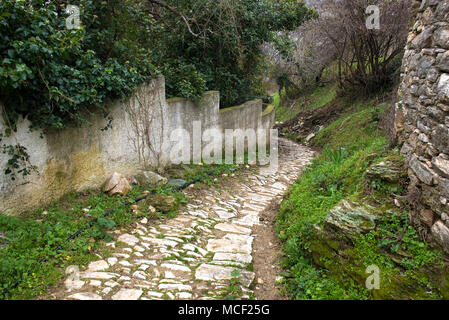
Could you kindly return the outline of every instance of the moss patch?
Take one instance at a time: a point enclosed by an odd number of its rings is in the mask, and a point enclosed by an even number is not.
[[[387,104],[375,104],[374,100],[366,101],[351,101],[344,97],[340,97],[331,102],[342,104],[345,111],[339,118],[317,134],[316,138],[312,140],[314,146],[323,150],[321,155],[307,169],[297,183],[292,186],[282,205],[276,221],[279,236],[284,242],[283,249],[285,257],[283,261],[285,284],[287,290],[294,299],[435,299],[446,297],[448,293],[447,276],[447,265],[440,262],[440,253],[429,248],[428,244],[420,240],[418,233],[410,224],[407,211],[398,209],[391,204],[395,195],[400,195],[404,190],[400,183],[386,183],[382,181],[373,185],[366,177],[366,171],[370,165],[384,160],[401,161],[396,150],[390,150],[388,140],[378,129],[379,115],[387,108]],[[351,239],[332,229],[324,222],[330,210],[344,199],[371,204],[381,217],[374,230]],[[365,268],[373,264],[380,268],[380,290],[369,290],[364,286],[368,275]]]

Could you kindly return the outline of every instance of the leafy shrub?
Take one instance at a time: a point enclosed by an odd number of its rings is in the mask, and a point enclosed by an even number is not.
[[[72,4],[80,4],[83,9],[83,21],[87,24],[79,29],[68,30],[65,25],[64,14],[55,1],[48,2],[38,1],[1,1],[0,6],[0,32],[1,36],[0,47],[0,85],[1,89],[0,100],[6,105],[5,114],[13,124],[21,116],[27,117],[32,123],[32,128],[62,128],[72,123],[79,124],[88,123],[87,116],[98,112],[107,115],[108,109],[104,103],[106,99],[115,99],[129,96],[138,85],[151,77],[154,71],[147,54],[136,48],[123,56],[123,52],[130,48],[129,41],[125,39],[129,31],[125,28],[113,37],[108,36],[118,30],[119,19],[109,23],[105,23],[117,9],[119,15],[131,14],[127,6],[116,1],[107,5],[103,2],[79,1]]]

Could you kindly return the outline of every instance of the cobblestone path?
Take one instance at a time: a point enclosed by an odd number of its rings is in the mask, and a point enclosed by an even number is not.
[[[220,299],[229,293],[230,278],[239,279],[241,286],[239,297],[243,299],[252,298],[255,279],[252,265],[253,241],[257,234],[253,234],[254,228],[259,222],[259,215],[273,201],[279,201],[288,188],[299,176],[304,167],[315,154],[308,148],[280,138],[279,145],[279,170],[271,174],[260,168],[254,174],[227,178],[228,182],[207,189],[194,192],[194,187],[185,190],[191,201],[176,218],[159,221],[150,221],[144,219],[130,227],[129,231],[119,234],[116,241],[108,244],[113,250],[112,256],[104,257],[81,268],[81,272],[68,275],[64,289],[51,296],[57,299],[111,299],[115,300],[160,299]]]

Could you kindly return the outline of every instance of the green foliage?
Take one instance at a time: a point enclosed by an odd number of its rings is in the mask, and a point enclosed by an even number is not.
[[[228,286],[222,294],[222,297],[226,300],[235,300],[239,298],[242,294],[242,288],[240,282],[241,275],[239,270],[238,269],[234,269],[231,273],[231,277],[230,282]]]
[[[104,103],[106,99],[115,99],[129,96],[138,85],[151,77],[154,69],[150,62],[148,54],[134,37],[128,37],[135,31],[142,37],[149,26],[133,1],[116,1],[102,2],[86,1],[73,1],[83,9],[83,26],[79,29],[68,30],[65,25],[66,15],[56,1],[1,1],[0,6],[0,32],[1,36],[0,47],[0,84],[1,90],[0,99],[6,106],[6,115],[13,124],[21,116],[27,117],[32,123],[32,128],[62,128],[71,123],[79,124],[88,123],[88,115],[99,113],[107,115],[109,110]],[[130,20],[125,25],[120,24],[123,19]]]
[[[13,145],[9,145],[3,144],[0,148],[2,153],[9,156],[6,166],[4,170],[4,174],[10,175],[12,181],[16,180],[16,175],[21,175],[24,177],[31,174],[33,172],[37,171],[37,167],[31,164],[29,155],[26,148],[19,144]],[[0,132],[0,142],[2,135]]]
[[[272,96],[278,104],[275,104],[276,110],[276,120],[283,122],[291,119],[296,116],[300,112],[312,109],[317,109],[327,105],[335,99],[337,95],[337,87],[334,83],[327,86],[309,89],[305,89],[301,91],[301,97],[292,103],[289,99],[286,98],[286,90],[281,91]]]
[[[79,6],[81,10],[81,28],[68,30],[65,24],[68,15],[59,1],[24,0],[20,1],[1,1],[0,7],[0,101],[7,107],[2,112],[11,132],[15,131],[15,124],[20,117],[27,117],[31,122],[31,129],[60,129],[70,125],[85,125],[90,123],[92,116],[103,115],[109,119],[108,129],[111,123],[107,101],[129,97],[139,84],[147,81],[160,72],[166,76],[168,97],[180,96],[192,99],[198,98],[207,90],[220,90],[222,105],[227,106],[260,96],[260,80],[262,72],[261,44],[272,39],[273,32],[292,29],[316,14],[296,0],[275,1],[271,0],[251,0],[227,1],[203,0],[194,1],[172,0],[167,2],[186,16],[196,35],[192,35],[179,15],[165,8],[134,0],[116,0],[108,1],[74,0],[70,4]],[[4,173],[28,175],[33,167],[27,164],[28,156],[25,148],[19,144],[3,147],[3,151],[10,154],[11,160]]]
[[[154,58],[157,65],[165,65],[164,69],[172,76],[167,77],[168,96],[174,96],[186,94],[190,97],[200,94],[204,80],[206,90],[219,90],[221,94],[221,106],[232,106],[261,95],[259,91],[263,61],[261,54],[261,46],[264,42],[273,40],[273,32],[291,30],[315,15],[315,12],[305,7],[301,2],[294,0],[275,1],[271,0],[250,0],[228,1],[202,0],[193,1],[173,0],[167,2],[177,7],[179,11],[193,16],[191,27],[193,32],[200,36],[195,36],[191,34],[185,24],[179,22],[179,17],[171,12],[162,12],[162,20],[170,27],[158,29],[151,41],[156,53]]]
[[[126,197],[117,195],[110,196],[102,192],[90,191],[68,194],[61,199],[50,204],[46,210],[40,209],[17,218],[4,215],[0,213],[0,257],[2,262],[0,266],[0,293],[23,275],[23,282],[8,295],[8,299],[28,299],[44,294],[51,285],[59,283],[64,274],[64,269],[70,265],[81,265],[96,258],[95,253],[101,249],[102,254],[107,254],[107,250],[104,246],[104,242],[113,240],[110,232],[119,227],[124,227],[137,220],[146,217],[151,219],[160,218],[173,218],[179,213],[175,210],[164,215],[139,210],[136,214],[131,214],[128,208],[124,206],[125,200],[133,204],[133,200],[141,195],[141,187],[134,187]],[[239,167],[232,165],[190,165],[184,167],[179,171],[173,171],[172,178],[182,178],[192,181],[198,179],[205,183],[214,183],[214,176],[219,176],[225,173],[235,172]],[[188,202],[184,192],[175,191],[168,184],[147,190],[153,193],[168,195],[175,198],[179,207]],[[93,223],[92,228],[87,229],[78,237],[72,241],[65,243],[66,239],[89,223]],[[51,258],[39,267],[38,262],[45,258]],[[53,250],[62,244],[62,250],[56,253]],[[104,213],[111,209],[115,210],[104,218]]]
[[[387,185],[383,182],[375,181],[377,202],[384,214],[376,229],[358,238],[349,249],[339,248],[338,240],[320,239],[314,231],[316,226],[322,226],[330,210],[343,199],[359,200],[366,197],[366,184],[365,173],[370,164],[385,157],[391,157],[386,153],[388,143],[384,136],[376,129],[377,120],[372,115],[371,101],[365,104],[355,103],[346,105],[347,112],[318,134],[315,144],[325,149],[322,153],[303,174],[299,181],[292,186],[287,197],[283,202],[277,218],[277,225],[279,236],[284,242],[283,249],[284,253],[285,285],[290,295],[297,299],[372,299],[372,294],[364,288],[364,283],[358,279],[365,276],[365,270],[359,267],[375,264],[380,267],[382,274],[382,286],[394,293],[404,278],[401,272],[405,273],[411,287],[431,287],[429,278],[420,270],[438,261],[439,254],[429,249],[427,244],[420,240],[418,233],[410,224],[407,212],[396,214],[389,209],[392,192],[402,192],[401,186]],[[386,106],[380,105],[375,107],[382,111]],[[432,290],[430,296],[437,295],[436,291]],[[417,288],[416,295],[421,294]],[[337,260],[343,257],[348,260]],[[334,252],[338,249],[339,255]]]
[[[42,295],[50,285],[57,283],[63,275],[63,269],[70,265],[80,265],[97,257],[93,253],[102,246],[101,240],[110,240],[111,236],[106,233],[116,226],[123,226],[139,218],[128,212],[124,205],[125,198],[118,196],[111,197],[105,194],[88,191],[89,192],[69,194],[59,201],[51,204],[47,210],[41,209],[20,218],[12,217],[0,214],[0,231],[7,237],[6,246],[0,246],[0,254],[2,262],[0,266],[0,291],[8,287],[23,275],[23,282],[7,297],[11,299],[20,298],[32,298],[38,295]],[[87,229],[78,237],[71,242],[65,243],[66,239],[87,224],[95,221],[93,228]],[[139,196],[139,189],[135,188],[128,196],[132,198]],[[106,218],[102,215],[109,209],[116,209],[113,213]],[[38,265],[43,258],[48,258],[48,262]],[[57,252],[53,250],[62,245],[62,250]]]
[[[128,97],[138,85],[150,79],[156,73],[150,59],[150,51],[145,47],[147,38],[152,27],[152,22],[135,1],[100,1],[78,0],[70,3],[82,7],[82,28],[67,30],[65,20],[68,15],[58,1],[0,1],[0,100],[5,106],[2,115],[8,127],[5,136],[11,136],[16,129],[15,125],[19,117],[27,117],[31,122],[31,129],[60,129],[70,125],[81,125],[89,124],[90,118],[99,114],[108,117],[110,121],[107,99],[116,99]],[[3,145],[2,151],[10,156],[7,168],[3,171],[13,179],[19,174],[26,176],[36,169],[29,162],[29,156],[26,149],[19,142],[15,145]]]
[[[298,299],[317,300],[345,300],[366,299],[367,297],[363,290],[354,286],[346,288],[342,287],[338,280],[333,277],[328,276],[325,270],[319,270],[312,266],[309,260],[301,256],[296,263],[285,275],[288,276],[288,281],[285,283],[289,293],[294,297]]]

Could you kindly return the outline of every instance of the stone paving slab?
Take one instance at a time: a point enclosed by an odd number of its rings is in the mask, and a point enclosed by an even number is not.
[[[65,282],[66,293],[55,294],[56,299],[97,300],[202,299],[206,300],[221,298],[236,270],[242,287],[242,298],[250,298],[256,274],[252,271],[252,261],[253,241],[257,234],[253,234],[253,227],[259,224],[259,216],[272,201],[279,200],[314,156],[313,150],[284,139],[280,139],[279,170],[275,172],[260,167],[259,173],[242,180],[236,180],[232,190],[220,190],[220,186],[203,191],[202,197],[194,197],[177,218],[163,221],[150,221],[143,219],[129,230],[118,235],[117,240],[107,244],[113,252],[111,257],[107,257],[80,267],[81,271],[77,277],[69,276]]]

